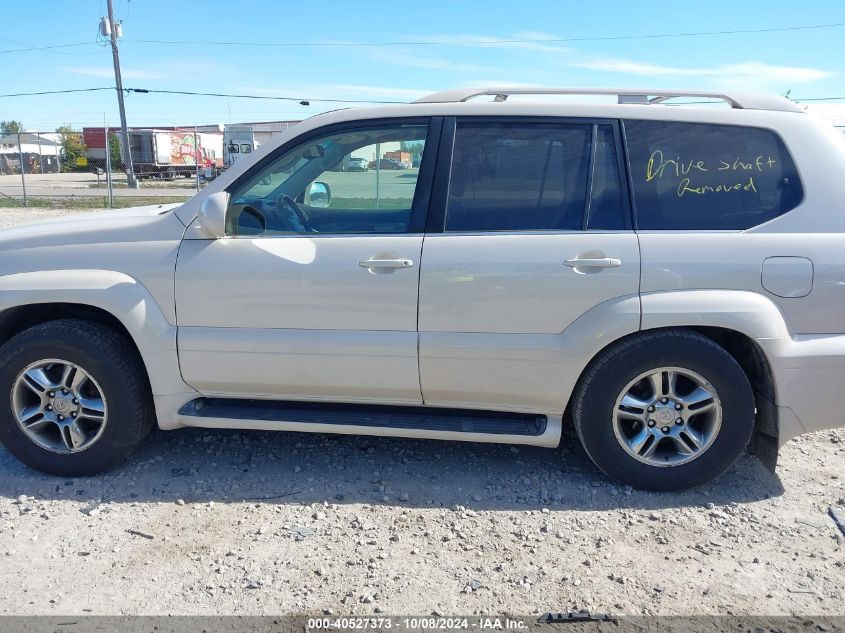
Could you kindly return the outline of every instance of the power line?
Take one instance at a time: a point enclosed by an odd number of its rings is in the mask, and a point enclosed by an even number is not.
[[[368,100],[298,97],[242,94],[222,93],[215,93],[137,88],[124,88],[124,92],[129,93],[152,94],[164,94],[232,98],[237,98],[296,102],[304,106],[310,105],[310,102],[333,103],[339,103],[394,104],[408,103],[403,101],[377,100]],[[91,92],[116,89],[112,87],[95,87],[93,88],[84,88],[63,90],[0,94],[0,98],[11,97],[36,96],[59,94]]]
[[[278,47],[384,47],[407,46],[478,46],[520,44],[566,43],[582,42],[697,37],[800,31],[844,27],[845,23],[827,23],[813,25],[731,30],[619,35],[554,38],[471,39],[439,40],[417,40],[374,42],[259,42],[237,41],[195,41],[140,39],[123,39],[128,43],[194,46],[198,45],[213,46]],[[97,45],[95,41],[80,42],[0,50],[0,54],[35,51],[41,51],[82,46]]]
[[[365,100],[322,98],[279,96],[224,93],[214,93],[168,90],[146,89],[135,89],[127,88],[126,92],[145,93],[171,94],[178,95],[201,96],[232,98],[257,99],[262,100],[273,100],[297,102],[301,105],[309,105],[310,102],[337,103],[356,103],[379,104],[404,104],[408,102],[404,101],[388,100]]]
[[[90,41],[86,42],[83,42],[60,44],[44,46],[31,47],[12,49],[0,50],[0,54],[14,53],[18,52],[39,51],[76,47],[97,44],[97,42]]]
[[[0,98],[9,97],[34,96],[72,93],[89,92],[108,90],[113,90],[115,87],[98,87],[96,88],[85,88],[36,92],[20,93],[0,94]]]
[[[328,103],[397,104],[406,104],[406,101],[392,100],[342,99],[264,95],[229,93],[203,92],[156,89],[134,88],[124,88],[124,92],[142,94],[163,94],[248,99],[286,101],[307,105],[311,102]],[[60,90],[16,93],[0,94],[0,98],[93,92],[97,91],[114,90],[114,86]],[[845,101],[845,96],[829,96],[825,97],[791,98],[792,101],[801,102]],[[690,101],[683,104],[665,104],[668,105],[687,105],[711,103],[707,101]]]
[[[793,100],[797,102],[811,102],[828,101],[832,101],[845,100],[845,97],[819,97],[817,98],[794,98]]]
[[[238,46],[255,47],[269,46],[274,47],[380,47],[403,46],[447,46],[451,45],[474,46],[513,44],[532,44],[627,40],[749,34],[796,31],[844,27],[845,23],[828,23],[814,25],[752,29],[740,29],[730,30],[627,35],[556,38],[474,39],[464,40],[418,40],[375,42],[260,42],[236,41],[193,41],[171,40],[127,39],[123,41],[134,43],[172,45]]]

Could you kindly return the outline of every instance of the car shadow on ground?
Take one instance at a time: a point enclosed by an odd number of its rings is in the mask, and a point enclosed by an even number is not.
[[[782,483],[753,456],[744,455],[732,469],[715,482],[679,493],[654,493],[635,491],[610,481],[589,460],[575,437],[565,434],[559,449],[485,444],[297,433],[249,432],[195,429],[183,429],[171,432],[157,431],[125,465],[99,476],[65,479],[45,475],[25,467],[0,446],[0,495],[12,498],[24,495],[38,499],[120,503],[149,502],[232,503],[245,501],[271,503],[364,503],[419,508],[466,506],[475,510],[568,510],[649,509],[751,502],[783,494]]]

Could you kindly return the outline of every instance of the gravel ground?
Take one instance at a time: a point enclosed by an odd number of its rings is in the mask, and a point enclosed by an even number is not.
[[[830,514],[845,515],[845,428],[793,439],[783,448],[777,476],[748,455],[716,483],[679,494],[642,493],[612,484],[593,467],[571,435],[557,450],[340,436],[184,429],[157,433],[129,463],[107,475],[70,481],[34,473],[0,450],[0,614],[215,614],[360,613],[415,614],[530,613],[581,608],[624,615],[845,615],[845,537]]]
[[[785,446],[777,478],[748,456],[715,484],[679,494],[641,493],[612,484],[594,469],[572,437],[559,450],[319,435],[185,430],[158,433],[126,467],[101,477],[68,481],[37,474],[0,451],[0,614],[185,614],[366,613],[524,613],[578,609],[628,614],[842,614],[845,603],[845,540],[828,513],[830,506],[845,514],[845,431],[829,431],[801,438]]]
[[[18,207],[0,208],[0,228],[7,228],[49,219],[55,217],[59,217],[76,214],[81,214],[102,211],[102,209],[74,209]]]

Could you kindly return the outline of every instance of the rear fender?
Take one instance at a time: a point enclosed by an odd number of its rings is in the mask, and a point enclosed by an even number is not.
[[[740,332],[753,339],[785,338],[790,336],[788,325],[776,304],[764,296],[755,292],[728,290],[685,290],[647,293],[641,294],[642,310],[642,329],[685,326],[717,327]]]

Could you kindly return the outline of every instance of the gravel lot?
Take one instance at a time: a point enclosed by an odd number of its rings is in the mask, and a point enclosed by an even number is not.
[[[99,211],[96,209],[91,210],[79,209],[32,208],[12,207],[10,208],[0,208],[0,228],[7,228],[68,215],[89,213]]]
[[[76,172],[70,173],[26,174],[26,190],[28,195],[36,198],[45,197],[67,197],[74,196],[81,197],[106,195],[106,183],[104,175],[99,178],[92,172]],[[196,192],[195,179],[178,177],[172,181],[163,181],[156,179],[142,180],[138,190],[127,188],[125,175],[115,175],[113,194],[118,197],[192,195]],[[23,193],[23,186],[20,175],[0,175],[0,193],[20,199]]]
[[[128,465],[101,477],[65,481],[35,473],[0,451],[0,614],[201,614],[362,613],[415,614],[530,613],[581,608],[618,614],[845,615],[845,535],[837,527],[829,510],[845,515],[845,430],[826,431],[794,440],[783,447],[777,477],[747,456],[715,484],[679,494],[640,493],[611,483],[592,466],[572,436],[557,450],[340,436],[188,430],[157,432]],[[62,211],[16,212],[14,218],[4,210],[0,218],[5,225]]]

